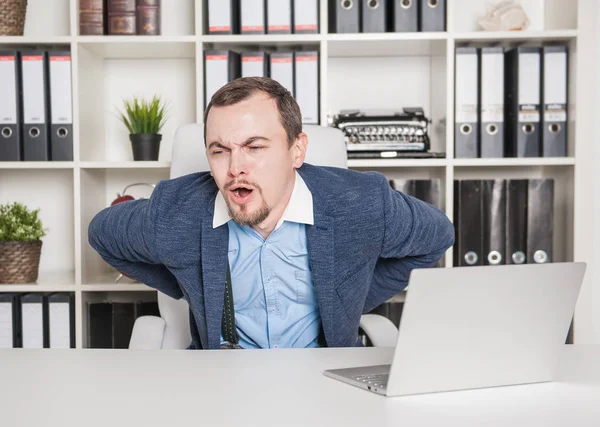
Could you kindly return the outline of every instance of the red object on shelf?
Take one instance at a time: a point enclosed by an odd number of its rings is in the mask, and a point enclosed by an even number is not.
[[[125,187],[122,194],[117,193],[117,197],[116,199],[112,201],[111,206],[127,201],[136,200],[133,196],[125,194],[130,187],[143,185],[145,186],[149,186],[153,188],[155,187],[155,185],[146,183],[135,183],[129,185]]]

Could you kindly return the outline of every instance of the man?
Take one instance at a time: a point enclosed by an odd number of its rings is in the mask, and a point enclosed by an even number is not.
[[[266,78],[243,78],[232,81],[215,93],[205,112],[205,146],[211,171],[163,181],[157,185],[150,199],[125,202],[105,209],[96,215],[89,227],[89,242],[104,260],[125,274],[174,298],[184,298],[190,304],[191,349],[210,349],[224,347],[258,348],[339,346],[358,346],[359,317],[406,288],[411,269],[432,267],[454,242],[454,228],[444,213],[430,205],[393,190],[382,174],[303,164],[308,142],[302,130],[301,112],[292,95],[276,81]],[[229,276],[232,296],[226,288]]]

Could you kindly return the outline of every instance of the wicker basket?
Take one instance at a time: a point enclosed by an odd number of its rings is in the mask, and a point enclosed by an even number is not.
[[[27,0],[0,0],[0,36],[22,36],[24,32],[24,28],[27,5]]]
[[[38,278],[39,265],[42,243],[41,239],[36,241],[20,241],[0,242],[0,284],[13,284],[32,283],[36,282]]]

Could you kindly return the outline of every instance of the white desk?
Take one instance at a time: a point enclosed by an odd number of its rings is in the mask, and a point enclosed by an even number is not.
[[[504,427],[565,426],[600,426],[600,346],[566,346],[557,382],[551,383],[394,398],[386,398],[325,377],[322,369],[368,364],[390,363],[392,349],[371,348],[298,350],[200,351],[59,350],[0,350],[0,426],[104,427],[193,426],[355,426],[500,426]]]

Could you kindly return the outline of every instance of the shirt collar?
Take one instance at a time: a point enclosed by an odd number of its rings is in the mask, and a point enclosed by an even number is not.
[[[274,229],[280,228],[284,221],[314,225],[313,208],[313,200],[312,195],[306,184],[296,170],[294,188],[287,206],[282,216]],[[228,208],[224,198],[219,190],[216,196],[213,219],[213,228],[216,228],[228,222],[230,219]]]

